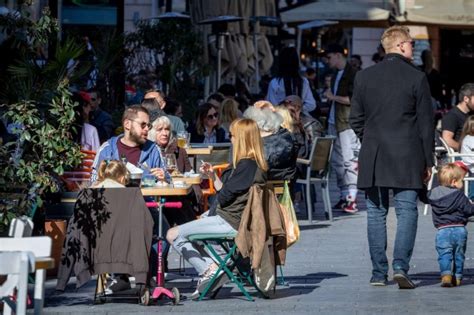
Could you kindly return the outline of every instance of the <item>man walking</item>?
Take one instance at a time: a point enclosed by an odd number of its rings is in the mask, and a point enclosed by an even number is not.
[[[387,29],[382,35],[381,42],[387,54],[383,61],[357,73],[354,86],[354,92],[351,102],[350,124],[362,142],[359,158],[359,168],[358,187],[366,191],[368,218],[368,241],[373,270],[370,284],[377,286],[386,285],[388,272],[386,218],[389,206],[389,189],[393,190],[393,197],[397,220],[397,228],[393,256],[393,278],[401,289],[411,289],[416,287],[407,275],[416,237],[418,213],[417,204],[418,193],[431,174],[433,163],[433,147],[434,139],[433,112],[429,87],[426,76],[411,63],[414,42],[410,36],[408,28],[404,26],[394,26]]]
[[[332,79],[330,88],[324,93],[331,105],[328,120],[328,134],[332,135],[337,137],[335,141],[331,160],[331,164],[337,175],[337,184],[340,190],[340,200],[334,208],[342,208],[345,212],[354,213],[358,211],[356,202],[357,190],[357,178],[358,174],[357,165],[358,154],[360,149],[360,142],[356,135],[349,125],[349,117],[354,79],[356,72],[348,62],[344,54],[344,50],[340,45],[332,44],[326,50],[329,66],[338,72]]]

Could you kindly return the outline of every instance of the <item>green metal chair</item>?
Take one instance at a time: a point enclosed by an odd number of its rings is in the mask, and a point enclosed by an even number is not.
[[[201,242],[205,247],[208,252],[218,264],[219,266],[217,271],[197,300],[202,300],[213,286],[222,270],[226,273],[231,282],[235,283],[241,291],[249,301],[254,301],[254,299],[245,288],[241,278],[245,279],[261,293],[262,293],[255,284],[251,276],[250,272],[245,270],[242,265],[243,258],[237,251],[237,246],[234,240],[237,234],[238,233],[232,233],[228,234],[197,234],[191,235],[187,238],[193,242]],[[214,247],[216,245],[221,247],[226,253],[225,257],[223,259],[218,253]],[[219,290],[218,290],[210,297],[214,299]],[[234,270],[236,268],[240,277],[234,274]]]

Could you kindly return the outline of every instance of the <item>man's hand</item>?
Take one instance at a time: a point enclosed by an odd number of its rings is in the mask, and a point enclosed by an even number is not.
[[[427,167],[424,172],[424,175],[423,180],[426,185],[429,181],[431,177],[432,173],[432,169],[431,167]]]
[[[334,99],[334,95],[330,89],[328,89],[324,92],[324,95],[328,100],[332,101]]]
[[[156,177],[157,177],[158,180],[163,181],[165,180],[165,173],[164,169],[160,168],[152,168],[150,171],[150,173]]]

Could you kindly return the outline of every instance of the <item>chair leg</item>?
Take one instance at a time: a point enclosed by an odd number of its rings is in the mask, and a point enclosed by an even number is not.
[[[329,217],[329,221],[333,221],[332,207],[330,200],[329,187],[329,183],[327,182],[322,182],[321,185],[322,189],[322,193],[325,197],[324,200],[324,204],[325,210]]]
[[[310,187],[311,183],[309,181],[305,183],[305,193],[306,203],[308,218],[309,223],[312,223],[312,206],[311,195],[311,191]]]
[[[432,168],[432,173],[427,185],[427,189],[428,191],[432,189],[432,187],[434,179],[434,172]],[[426,216],[428,213],[429,206],[430,205],[426,204],[424,206],[423,214]]]
[[[44,286],[46,273],[46,269],[40,269],[36,270],[35,284],[34,293],[34,313],[35,315],[44,313],[43,312],[44,296]]]

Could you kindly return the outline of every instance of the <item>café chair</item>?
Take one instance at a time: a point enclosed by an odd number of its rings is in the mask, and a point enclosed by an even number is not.
[[[322,196],[325,212],[331,222],[333,218],[329,190],[330,161],[331,159],[333,145],[336,138],[333,136],[327,136],[325,137],[316,137],[313,141],[309,159],[297,159],[297,163],[306,167],[305,177],[297,180],[296,182],[305,186],[305,194],[309,223],[312,223],[313,202],[311,198],[311,185],[319,182],[321,184]]]
[[[61,177],[61,180],[65,183],[67,191],[78,191],[82,188],[87,187],[89,183],[92,171],[93,162],[95,158],[96,152],[87,150],[81,150],[82,155],[81,163],[79,166],[71,171],[65,171]]]
[[[211,177],[207,180],[209,181],[209,188],[202,189],[203,207],[205,213],[208,209],[209,207],[209,200],[208,202],[209,197],[217,194],[217,192],[214,186],[214,182]],[[214,172],[215,171],[217,176],[220,178],[224,170],[229,167],[229,163],[223,163],[225,164],[213,165]]]

